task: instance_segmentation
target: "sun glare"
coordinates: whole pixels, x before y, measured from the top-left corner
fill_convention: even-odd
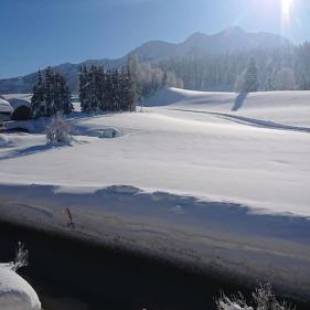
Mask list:
[[[282,0],[282,16],[284,21],[287,22],[290,20],[292,11],[293,5],[294,0]]]

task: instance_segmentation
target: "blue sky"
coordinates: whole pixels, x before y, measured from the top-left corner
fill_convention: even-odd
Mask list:
[[[0,78],[25,74],[36,70],[41,67],[68,62],[76,63],[87,59],[102,58],[108,57],[113,58],[121,56],[146,41],[159,39],[174,42],[180,42],[194,32],[214,33],[222,30],[227,27],[237,25],[249,31],[265,31],[283,34],[295,42],[310,40],[310,0],[294,0],[293,8],[290,22],[283,26],[281,11],[281,0],[0,0]]]

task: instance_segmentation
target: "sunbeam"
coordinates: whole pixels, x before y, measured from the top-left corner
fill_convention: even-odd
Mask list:
[[[282,18],[283,20],[286,24],[290,21],[293,7],[294,0],[282,0]]]

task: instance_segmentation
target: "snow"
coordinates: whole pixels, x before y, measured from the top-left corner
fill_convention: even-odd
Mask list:
[[[31,104],[31,99],[32,95],[30,94],[10,94],[6,95],[3,95],[4,99],[7,100],[14,110],[19,107],[23,105],[29,107]]]
[[[0,264],[0,310],[41,310],[41,305],[39,299],[36,293],[30,285],[26,281],[10,268],[10,265],[6,264]]]
[[[13,110],[9,102],[4,99],[0,97],[0,113],[11,113]]]
[[[268,280],[274,285],[291,292],[309,296],[310,280],[310,172],[309,158],[310,146],[310,92],[275,92],[250,94],[240,99],[237,94],[196,92],[171,88],[164,90],[144,103],[143,112],[89,116],[77,113],[68,119],[74,135],[74,143],[70,146],[54,147],[47,145],[43,129],[45,121],[33,122],[13,122],[8,126],[27,126],[31,134],[6,134],[14,143],[13,147],[0,149],[0,218],[93,241],[119,245],[180,261],[187,262],[243,278]],[[101,133],[110,128],[119,133],[110,139],[101,139]],[[66,207],[72,213],[75,229],[69,228]]]
[[[9,147],[11,144],[11,142],[9,138],[3,135],[0,135],[0,148],[2,148]]]

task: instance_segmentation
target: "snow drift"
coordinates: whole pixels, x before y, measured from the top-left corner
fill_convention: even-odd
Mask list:
[[[16,256],[15,262],[4,264],[0,264],[0,309],[5,310],[41,310],[41,304],[37,295],[33,288],[21,277],[16,273],[17,270],[27,265],[28,251],[24,249],[21,243],[19,243],[19,247]]]
[[[0,148],[3,148],[8,147],[12,145],[12,143],[9,138],[3,135],[0,135]]]
[[[5,265],[0,265],[0,310],[41,310],[41,305],[37,295],[30,285],[26,281]]]

